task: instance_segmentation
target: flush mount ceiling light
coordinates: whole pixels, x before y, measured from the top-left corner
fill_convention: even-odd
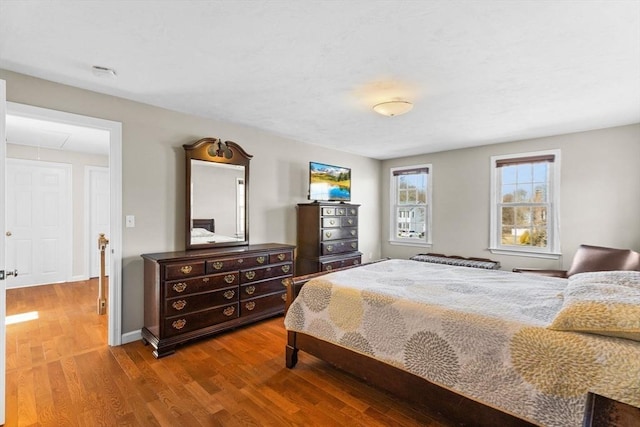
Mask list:
[[[380,103],[373,106],[373,110],[379,114],[391,117],[404,114],[408,112],[413,108],[413,104],[411,102],[403,100],[393,100]]]
[[[108,78],[116,78],[117,76],[115,70],[107,67],[100,66],[94,65],[93,67],[92,65],[92,70],[93,74],[99,77]]]

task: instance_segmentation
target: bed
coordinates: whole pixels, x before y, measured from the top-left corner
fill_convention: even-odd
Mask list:
[[[236,242],[243,239],[238,239],[238,238],[215,233],[215,219],[209,218],[211,219],[193,219],[191,231],[191,243],[194,244],[218,243],[231,242]]]
[[[463,425],[508,426],[513,425],[582,426],[589,396],[594,393],[636,408],[640,407],[640,272],[605,272],[577,274],[567,279],[404,260],[385,260],[328,274],[297,278],[289,283],[285,324],[288,334],[285,362],[290,369],[295,366],[300,349],[413,402],[426,406]],[[603,318],[599,324],[593,313],[601,313]]]

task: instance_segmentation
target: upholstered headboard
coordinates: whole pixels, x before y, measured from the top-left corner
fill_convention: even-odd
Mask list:
[[[215,232],[215,219],[211,218],[212,219],[193,219],[192,227],[195,228],[203,228],[209,231],[214,232]]]

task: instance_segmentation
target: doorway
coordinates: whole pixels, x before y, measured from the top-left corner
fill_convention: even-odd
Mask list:
[[[110,230],[108,251],[110,260],[107,265],[107,273],[109,277],[108,306],[108,345],[121,345],[122,340],[121,327],[121,232],[121,123],[15,103],[7,102],[7,117],[25,119],[83,129],[90,133],[101,132],[106,135],[107,141],[108,168],[107,179],[108,186],[107,197],[107,213],[100,216],[99,220],[107,222]],[[71,234],[79,238],[80,244],[73,242],[74,246],[84,248],[73,262],[74,267],[68,281],[85,280],[92,276],[90,257],[90,251],[97,251],[97,242],[90,246],[89,238],[84,238],[90,228],[82,226],[83,232],[79,232],[76,226]],[[73,145],[67,129],[60,130],[47,130],[55,143],[65,145],[69,148]],[[83,202],[83,210],[72,214],[74,224],[82,223],[84,219],[91,220],[90,215],[85,208],[91,204]],[[102,182],[96,177],[94,184],[100,187],[101,194],[94,203],[100,202],[104,208],[104,173],[101,173]],[[74,194],[82,194],[81,200],[87,192],[85,185],[73,189]],[[81,168],[76,175],[86,176],[87,172],[85,168]],[[36,143],[37,149],[42,156],[45,149]],[[7,269],[15,268],[7,263]],[[58,150],[62,151],[64,147],[60,146]],[[7,282],[7,288],[12,285]]]

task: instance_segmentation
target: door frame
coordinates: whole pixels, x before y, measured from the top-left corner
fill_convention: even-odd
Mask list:
[[[6,114],[51,121],[109,131],[110,213],[110,228],[109,245],[111,252],[109,271],[108,337],[108,345],[117,346],[122,344],[122,124],[119,122],[23,104],[12,102],[6,102]],[[0,143],[5,144],[4,140]]]
[[[6,375],[6,327],[5,323],[6,313],[6,280],[0,280],[0,385],[0,425],[5,425],[5,397]],[[0,78],[0,163],[3,167],[0,173],[0,201],[5,202],[5,180],[6,134],[5,130],[6,120],[6,81]],[[0,227],[2,227],[0,234],[0,270],[6,270],[5,261],[5,220],[5,208],[0,209]]]
[[[84,226],[85,243],[87,250],[85,251],[84,262],[84,269],[86,274],[86,278],[89,279],[94,276],[92,275],[91,254],[97,254],[98,250],[97,239],[96,241],[95,236],[91,235],[92,225],[92,197],[93,193],[92,186],[92,181],[93,173],[97,171],[109,173],[109,168],[100,166],[84,166]],[[109,260],[109,255],[106,251],[106,260]],[[109,238],[110,234],[110,230],[105,237]],[[107,270],[107,277],[109,273]]]

